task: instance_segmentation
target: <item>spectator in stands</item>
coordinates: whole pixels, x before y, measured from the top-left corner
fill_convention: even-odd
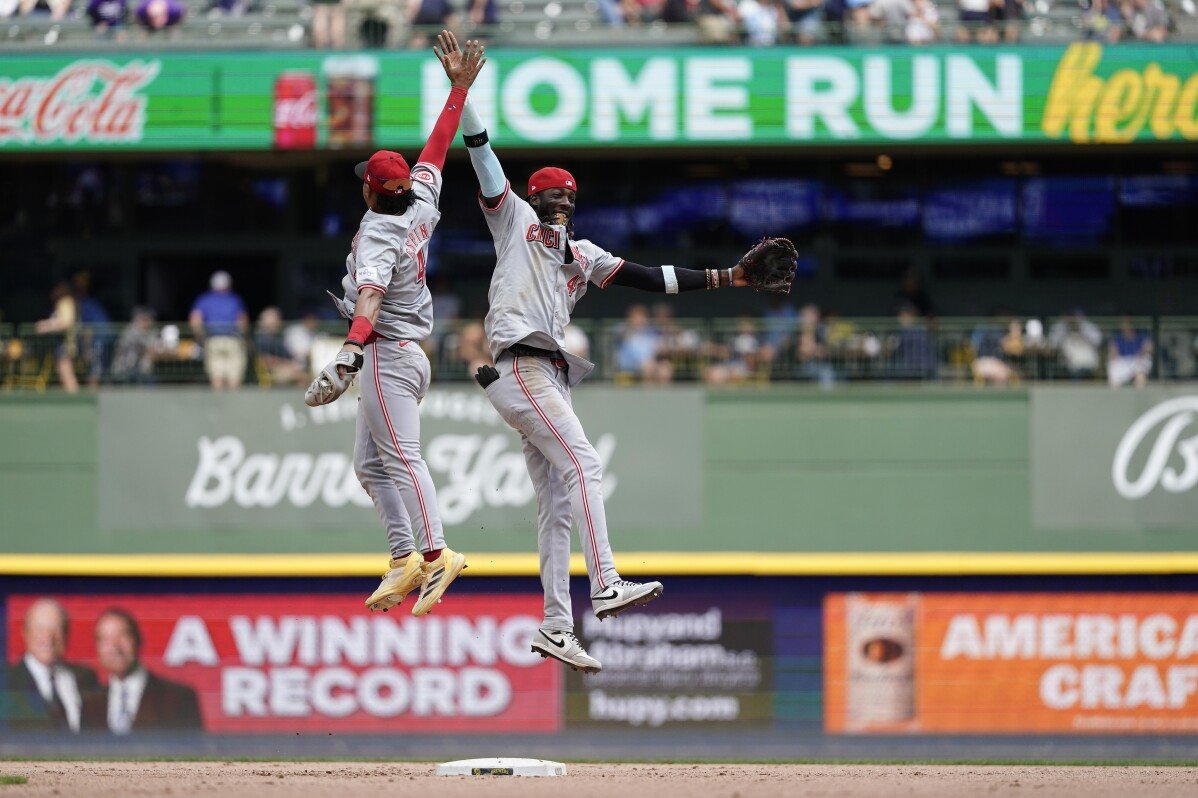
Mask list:
[[[20,0],[20,14],[25,15],[48,15],[56,21],[65,17],[70,8],[71,0]]]
[[[914,12],[913,0],[875,0],[871,7],[871,15],[881,25],[884,42],[895,44],[905,42],[908,22]]]
[[[228,272],[218,271],[210,279],[210,290],[197,298],[190,313],[189,322],[197,340],[203,344],[205,367],[211,386],[216,389],[238,389],[243,381],[246,365],[246,350],[244,337],[248,329],[248,317],[243,300],[231,290],[232,281]]]
[[[155,359],[162,349],[158,334],[154,327],[154,312],[148,307],[134,307],[132,314],[132,320],[123,330],[117,342],[112,367],[111,375],[114,382],[146,384],[152,383]]]
[[[319,321],[316,313],[308,312],[300,321],[294,322],[286,327],[283,333],[283,342],[290,357],[302,368],[306,371],[311,371],[310,355],[313,346],[318,335]]]
[[[54,286],[51,292],[51,299],[53,310],[50,316],[36,323],[35,330],[39,335],[52,335],[56,336],[55,359],[57,372],[63,388],[67,393],[76,393],[79,387],[74,362],[78,352],[77,340],[78,308],[69,283],[61,282]]]
[[[827,34],[828,43],[842,44],[847,41],[846,21],[848,13],[848,8],[845,0],[823,0],[823,20]]]
[[[829,388],[833,385],[835,378],[834,370],[828,360],[827,330],[821,319],[818,306],[809,303],[800,310],[798,316],[798,333],[795,356],[799,366],[800,376],[817,381],[821,387]]]
[[[785,9],[793,39],[801,45],[809,46],[814,44],[823,36],[823,0],[786,0]]]
[[[869,29],[872,23],[871,10],[871,6],[874,0],[845,0],[848,19],[857,35]]]
[[[1164,42],[1168,37],[1170,21],[1168,12],[1160,0],[1128,0],[1124,6],[1123,15],[1127,21],[1132,35],[1137,39],[1155,42]]]
[[[345,47],[346,37],[346,11],[343,0],[313,0],[312,33],[313,47],[320,49],[341,49]]]
[[[498,0],[471,0],[469,7],[468,17],[472,25],[479,26],[490,26],[498,23],[499,19],[499,7]]]
[[[1111,387],[1119,387],[1132,383],[1137,389],[1145,386],[1152,368],[1152,358],[1153,344],[1149,333],[1145,330],[1136,329],[1130,319],[1125,318],[1121,320],[1119,329],[1111,339],[1108,348],[1108,360],[1107,365],[1108,381]]]
[[[186,13],[186,7],[178,0],[142,0],[136,11],[136,17],[138,22],[143,28],[151,33],[172,28],[183,20]]]
[[[751,46],[769,47],[776,44],[780,27],[786,18],[780,0],[740,0],[737,9],[744,31],[746,43]]]
[[[956,31],[957,41],[964,43],[974,41],[981,43],[997,43],[997,33],[992,16],[991,0],[958,0],[959,22]]]
[[[647,383],[668,383],[673,379],[673,364],[667,359],[659,358],[658,347],[661,335],[651,326],[647,308],[640,304],[634,304],[628,309],[623,327],[618,333],[615,354],[615,364],[617,371],[637,376]]]
[[[933,0],[912,0],[911,10],[906,22],[905,35],[907,43],[914,45],[923,45],[935,42],[939,37],[940,18],[938,10]]]
[[[936,376],[938,366],[935,342],[925,319],[921,318],[918,308],[912,304],[908,303],[900,306],[897,315],[899,329],[891,341],[891,351],[893,356],[894,376],[903,379],[930,379]]]
[[[429,30],[456,27],[458,22],[455,10],[448,0],[409,0],[407,26],[413,30],[407,46],[417,49],[424,48],[429,42]],[[425,30],[415,30],[421,27]]]
[[[998,23],[1002,23],[1002,37],[1008,43],[1018,43],[1022,31],[1023,9],[1023,0],[992,0],[992,16],[996,23],[995,32],[996,41],[998,34]]]
[[[621,0],[620,11],[625,22],[629,25],[635,26],[644,23],[653,22],[661,17],[663,6],[663,0]]]
[[[735,3],[731,0],[699,0],[696,15],[701,41],[706,44],[735,44],[738,37],[739,19]]]
[[[799,321],[799,312],[787,301],[787,297],[779,295],[771,295],[767,309],[763,312],[761,324],[763,357],[771,360],[783,350],[788,348]]]
[[[17,14],[21,6],[20,0],[0,0],[0,19],[11,17]]]
[[[97,33],[104,33],[124,26],[128,15],[127,0],[89,0],[85,12],[87,16],[91,21],[94,29]]]
[[[588,336],[585,331],[576,324],[571,323],[566,326],[563,331],[563,339],[565,343],[565,350],[585,359],[590,359],[590,341]]]
[[[1082,25],[1086,39],[1117,43],[1122,37],[1124,30],[1124,20],[1118,4],[1115,0],[1091,0],[1089,8],[1084,10],[1082,16]]]
[[[1100,360],[1099,348],[1103,337],[1101,331],[1087,319],[1080,308],[1076,308],[1063,315],[1050,329],[1047,341],[1049,350],[1057,352],[1070,378],[1092,378],[1098,371]]]
[[[78,272],[72,276],[72,288],[80,323],[80,352],[86,360],[89,387],[97,387],[105,370],[113,341],[111,332],[107,328],[111,320],[103,305],[94,297],[90,295],[90,274],[86,272]]]
[[[266,371],[271,384],[284,385],[296,385],[308,383],[307,371],[296,363],[285,345],[282,333],[282,315],[277,307],[267,307],[260,313],[254,338],[255,349],[261,365]]]
[[[676,372],[679,366],[685,367],[697,360],[702,343],[701,335],[693,329],[684,329],[678,324],[671,304],[662,302],[653,306],[651,326],[658,335],[657,359],[668,361],[671,372]]]
[[[465,367],[467,375],[472,377],[481,365],[493,365],[483,326],[480,322],[475,321],[465,325],[455,334],[448,336],[446,343],[446,349],[450,362]]]
[[[977,326],[971,336],[970,340],[974,355],[971,365],[971,371],[975,382],[980,383],[1006,384],[1018,376],[1008,360],[1008,353],[1022,355],[1022,330],[1018,322],[1006,318],[1006,314],[999,312],[994,314],[991,320]]]
[[[601,19],[611,27],[617,28],[621,28],[625,26],[625,21],[620,0],[598,0],[598,11]]]
[[[766,363],[761,357],[761,347],[754,320],[747,318],[740,318],[737,323],[736,332],[725,345],[717,345],[711,349],[719,359],[704,369],[703,378],[708,385],[719,385],[746,380]]]

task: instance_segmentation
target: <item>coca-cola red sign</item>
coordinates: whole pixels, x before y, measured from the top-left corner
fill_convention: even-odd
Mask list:
[[[0,77],[0,144],[11,142],[45,144],[55,142],[115,143],[140,141],[145,123],[147,97],[140,93],[158,74],[162,62],[134,60],[122,65],[101,59],[83,59],[67,64],[55,75],[44,77],[24,77],[13,80]]]

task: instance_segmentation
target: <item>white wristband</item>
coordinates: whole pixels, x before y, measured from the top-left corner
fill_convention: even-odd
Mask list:
[[[665,292],[668,294],[679,294],[679,287],[674,267],[671,265],[664,265],[661,267],[665,285]]]

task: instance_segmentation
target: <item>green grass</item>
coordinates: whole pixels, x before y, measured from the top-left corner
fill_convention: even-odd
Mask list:
[[[0,785],[18,785],[27,783],[28,780],[26,776],[6,774],[0,774]]]

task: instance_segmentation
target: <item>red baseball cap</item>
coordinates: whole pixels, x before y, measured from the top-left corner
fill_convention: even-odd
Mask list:
[[[577,184],[571,173],[559,167],[545,167],[535,172],[529,179],[528,188],[528,197],[551,188],[563,188],[577,191]]]
[[[354,171],[357,177],[363,180],[377,193],[385,195],[399,195],[411,188],[410,169],[403,156],[393,151],[381,150],[374,153],[369,160],[357,164]]]

